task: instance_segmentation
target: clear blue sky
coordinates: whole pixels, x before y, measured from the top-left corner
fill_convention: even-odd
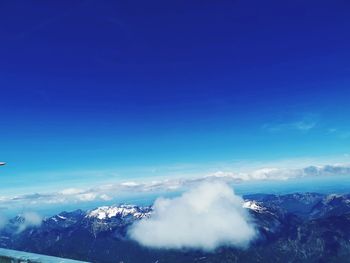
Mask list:
[[[148,177],[142,167],[164,167],[179,164],[204,164],[237,160],[264,160],[343,155],[349,153],[350,139],[350,3],[346,1],[223,1],[3,1],[0,5],[0,161],[9,162],[0,172],[2,189],[43,186],[47,183],[79,180],[96,182],[107,178],[115,170],[123,180],[129,176]],[[76,179],[69,171],[97,171]],[[135,175],[125,171],[141,167]]]

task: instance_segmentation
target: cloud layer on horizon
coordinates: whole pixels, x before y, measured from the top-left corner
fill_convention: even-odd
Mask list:
[[[254,238],[256,234],[254,226],[250,220],[249,215],[242,205],[244,200],[233,193],[233,189],[223,182],[216,182],[212,183],[204,182],[178,197],[171,199],[158,198],[154,204],[152,217],[143,219],[135,224],[130,228],[128,233],[130,237],[145,246],[159,248],[169,248],[173,249],[188,248],[207,250],[213,250],[222,245],[232,245],[238,247],[247,247],[250,241]]]
[[[176,191],[188,188],[203,182],[211,182],[220,181],[228,183],[237,183],[253,181],[267,181],[286,180],[298,178],[337,176],[339,175],[350,176],[350,165],[346,164],[337,164],[335,165],[309,166],[302,168],[280,168],[273,167],[256,169],[245,172],[219,171],[211,173],[201,177],[191,177],[186,179],[182,178],[174,178],[145,182],[130,181],[118,183],[101,185],[86,189],[80,188],[69,188],[50,193],[38,193],[15,196],[0,197],[0,205],[6,207],[10,207],[17,204],[21,206],[24,202],[27,205],[49,205],[98,201],[109,201],[115,199],[123,193],[143,193],[159,191]]]

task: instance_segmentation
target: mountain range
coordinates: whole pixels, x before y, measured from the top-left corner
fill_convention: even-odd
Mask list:
[[[141,207],[134,205],[126,205],[104,206],[88,211],[78,210],[67,212],[62,212],[54,216],[45,218],[40,225],[29,225],[23,228],[26,218],[20,215],[10,220],[6,226],[0,230],[0,247],[13,249],[92,262],[121,262],[125,263],[134,262],[152,262],[156,263],[167,262],[177,263],[182,262],[315,262],[350,262],[350,195],[327,195],[315,193],[297,193],[284,195],[257,194],[244,196],[243,207],[248,210],[258,230],[258,236],[247,249],[240,249],[228,246],[219,247],[213,252],[205,252],[201,250],[185,249],[180,250],[166,249],[152,249],[144,247],[129,238],[127,234],[128,227],[138,220],[152,216],[152,206]]]

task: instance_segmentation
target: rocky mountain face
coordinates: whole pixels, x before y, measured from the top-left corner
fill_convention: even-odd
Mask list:
[[[275,195],[260,194],[245,196],[244,207],[249,210],[258,229],[259,235],[249,248],[244,250],[227,247],[218,248],[214,253],[207,253],[202,251],[186,250],[149,249],[141,246],[127,237],[127,229],[135,221],[152,215],[152,208],[127,205],[102,207],[89,211],[78,210],[71,212],[64,212],[49,218],[44,219],[40,226],[28,226],[25,230],[21,227],[25,219],[19,216],[11,220],[6,227],[0,231],[0,247],[15,249],[94,262],[239,262],[350,262],[350,195],[326,195],[311,193],[303,194]]]

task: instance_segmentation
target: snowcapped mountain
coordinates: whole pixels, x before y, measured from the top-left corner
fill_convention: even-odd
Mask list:
[[[86,216],[86,217],[93,218],[97,218],[101,220],[114,217],[124,217],[131,216],[137,219],[140,219],[145,217],[149,217],[151,213],[151,209],[148,207],[141,207],[133,205],[121,205],[119,206],[103,206],[90,211],[89,210]]]
[[[88,211],[79,210],[61,213],[43,220],[40,226],[29,225],[25,228],[21,227],[26,223],[24,217],[18,216],[11,220],[7,226],[0,231],[0,247],[9,248],[93,262],[171,262],[175,263],[184,262],[313,262],[349,262],[350,254],[350,195],[327,195],[308,193],[304,194],[276,195],[253,195],[245,196],[243,206],[251,215],[257,227],[259,234],[258,238],[248,250],[238,250],[234,248],[220,248],[214,253],[207,253],[199,251],[158,250],[148,249],[143,247],[128,238],[127,230],[132,223],[143,218],[152,216],[152,208],[130,205],[104,206]]]
[[[250,201],[246,201],[243,203],[243,207],[254,211],[257,212],[262,212],[266,209],[264,207],[257,202],[256,201],[248,200]]]

